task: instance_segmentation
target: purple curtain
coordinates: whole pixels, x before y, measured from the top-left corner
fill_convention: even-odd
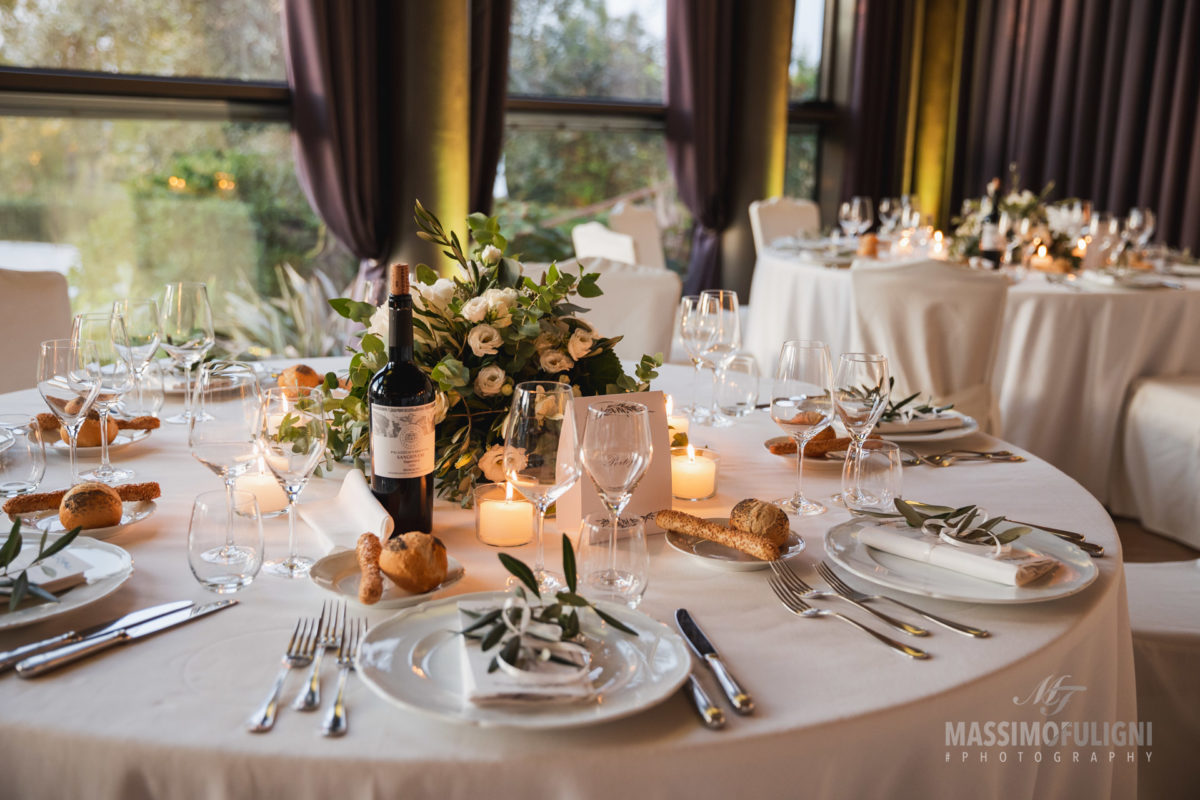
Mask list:
[[[493,190],[504,139],[504,116],[507,88],[512,1],[508,0],[471,0],[470,131],[470,207],[472,211],[490,213],[493,205]]]
[[[731,165],[735,118],[733,78],[738,60],[735,52],[737,19],[735,0],[667,0],[666,83],[666,125],[668,158],[680,198],[694,216],[691,257],[683,291],[691,294],[721,285],[721,233],[730,223]]]
[[[1018,165],[1025,187],[1038,190],[1053,179],[1057,198],[1076,196],[1092,200],[1096,209],[1125,215],[1131,206],[1149,206],[1158,214],[1157,240],[1200,249],[1200,138],[1197,134],[1200,88],[1200,4],[1190,0],[980,0],[966,50],[974,56],[961,92],[959,121],[961,170],[956,171],[955,200],[981,194],[988,179],[1006,175],[1010,162]]]

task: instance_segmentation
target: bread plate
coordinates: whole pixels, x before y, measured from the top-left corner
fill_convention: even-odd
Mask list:
[[[688,534],[667,530],[666,541],[674,549],[699,561],[710,568],[726,571],[752,571],[765,569],[771,562],[761,560],[740,551],[715,542]],[[794,557],[803,551],[806,546],[802,536],[791,530],[781,550],[780,561]],[[726,517],[707,518],[708,522],[728,526],[730,520]]]
[[[151,516],[156,511],[156,503],[150,500],[124,502],[121,522],[116,525],[99,528],[85,529],[80,533],[93,539],[102,540],[115,536],[126,528]],[[62,533],[66,530],[59,519],[58,508],[33,512],[26,512],[17,515],[24,524],[49,534]]]
[[[309,578],[319,587],[364,608],[377,609],[397,609],[416,605],[429,599],[439,592],[458,582],[466,574],[462,564],[452,556],[447,555],[447,575],[442,583],[428,592],[417,594],[410,593],[398,586],[384,574],[383,579],[383,593],[379,602],[368,605],[359,602],[358,597],[361,573],[355,550],[338,550],[318,560],[309,571]]]
[[[140,430],[121,430],[115,438],[109,443],[108,448],[110,455],[146,439],[151,434],[150,430],[138,429]],[[87,447],[79,446],[76,450],[77,457],[84,458],[100,458],[102,449],[100,445]],[[49,449],[63,456],[69,457],[70,451],[69,443],[60,439],[51,444]]]

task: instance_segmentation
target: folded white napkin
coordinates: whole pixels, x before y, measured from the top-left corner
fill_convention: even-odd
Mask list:
[[[335,497],[298,505],[300,515],[315,531],[326,551],[341,548],[355,549],[358,537],[365,532],[376,533],[381,540],[388,540],[393,530],[394,524],[389,514],[372,494],[363,472],[358,469],[352,469],[346,474],[341,488]]]
[[[859,541],[868,546],[894,555],[925,562],[966,575],[1008,585],[1023,586],[1053,571],[1060,563],[1055,559],[1035,553],[1011,551],[1002,556],[992,557],[995,548],[979,546],[957,546],[940,541],[926,534],[918,538],[878,526],[868,526],[858,530]]]
[[[86,582],[85,574],[91,564],[69,553],[69,548],[43,560],[34,566],[26,566],[36,555],[36,549],[30,548],[10,564],[10,573],[17,574],[25,567],[28,581],[53,594],[57,595],[75,586]],[[33,595],[25,595],[30,599],[35,599]],[[5,588],[4,595],[9,593]]]
[[[957,414],[922,414],[915,415],[907,421],[899,420],[886,422],[880,421],[876,427],[876,431],[882,435],[889,434],[921,433],[948,430],[965,426],[965,418]]]
[[[559,704],[583,701],[592,697],[593,689],[589,673],[551,662],[543,662],[535,673],[523,673],[521,677],[512,676],[498,669],[489,673],[487,668],[500,649],[499,645],[484,653],[480,646],[480,640],[459,636],[464,650],[463,666],[464,693],[468,701],[477,705],[527,704]],[[461,630],[470,626],[476,619],[463,611],[486,612],[496,608],[496,604],[479,601],[465,601],[458,604]]]

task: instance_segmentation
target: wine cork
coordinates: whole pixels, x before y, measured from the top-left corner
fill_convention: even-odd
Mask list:
[[[409,266],[405,263],[397,263],[390,266],[389,279],[389,292],[393,295],[398,295],[409,294],[410,290],[409,275]]]

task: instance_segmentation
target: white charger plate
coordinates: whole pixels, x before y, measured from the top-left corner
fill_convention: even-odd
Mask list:
[[[90,564],[85,573],[86,583],[71,588],[60,595],[58,603],[37,601],[33,603],[26,601],[14,613],[7,612],[7,597],[0,604],[0,630],[12,629],[32,624],[64,614],[91,604],[109,595],[122,585],[133,573],[132,559],[128,552],[117,546],[88,537],[78,536],[65,551]],[[21,552],[36,553],[40,537],[26,537]]]
[[[961,417],[964,421],[963,425],[938,431],[933,431],[906,433],[896,431],[878,432],[884,439],[900,443],[935,442],[950,441],[966,437],[979,430],[979,423],[972,417],[951,410],[942,413],[946,416],[954,416]]]
[[[155,512],[157,504],[153,501],[130,501],[123,503],[122,521],[114,526],[86,529],[81,532],[94,539],[101,540],[113,537],[131,525],[147,518]],[[18,514],[22,522],[40,531],[53,534],[66,532],[59,518],[58,509],[48,510]]]
[[[669,698],[686,680],[692,668],[692,657],[681,637],[664,624],[630,608],[602,602],[597,604],[637,632],[634,637],[602,624],[591,611],[579,611],[592,659],[591,677],[596,694],[591,700],[566,704],[529,704],[498,706],[476,706],[465,699],[464,658],[458,607],[459,601],[481,601],[501,605],[508,593],[495,591],[443,598],[406,610],[368,630],[356,663],[360,677],[372,691],[397,706],[448,721],[477,726],[531,729],[551,729],[580,727],[618,719],[643,711]]]
[[[740,551],[715,542],[687,534],[667,530],[666,541],[674,549],[699,561],[710,568],[725,571],[753,571],[767,568],[770,562],[761,560]],[[790,531],[784,546],[781,550],[780,560],[790,559],[803,551],[807,545],[802,537],[794,531]],[[707,521],[728,526],[729,518],[708,518]]]
[[[120,451],[149,437],[151,430],[121,430],[108,446],[110,455]],[[100,458],[102,448],[99,446],[81,447],[76,450],[78,458]],[[49,449],[65,457],[69,457],[70,451],[69,443],[59,439],[51,444]]]
[[[310,570],[309,576],[313,583],[325,590],[344,598],[361,607],[375,609],[398,609],[416,605],[429,599],[439,592],[458,582],[466,574],[462,564],[452,556],[447,555],[447,576],[441,584],[428,592],[419,594],[412,594],[401,588],[384,575],[383,580],[383,593],[379,602],[369,605],[360,603],[357,596],[362,576],[355,550],[339,550],[319,559]]]
[[[883,521],[854,519],[827,530],[825,538],[826,553],[835,564],[852,574],[877,585],[924,597],[988,604],[1016,604],[1040,602],[1062,598],[1080,592],[1098,577],[1098,569],[1090,556],[1070,542],[1036,528],[1011,544],[1015,550],[1035,551],[1056,559],[1062,564],[1055,573],[1023,587],[1010,586],[969,576],[937,566],[883,552],[862,544],[858,539],[858,530],[867,525],[879,525]],[[893,523],[897,531],[917,536],[918,532],[902,523]]]

